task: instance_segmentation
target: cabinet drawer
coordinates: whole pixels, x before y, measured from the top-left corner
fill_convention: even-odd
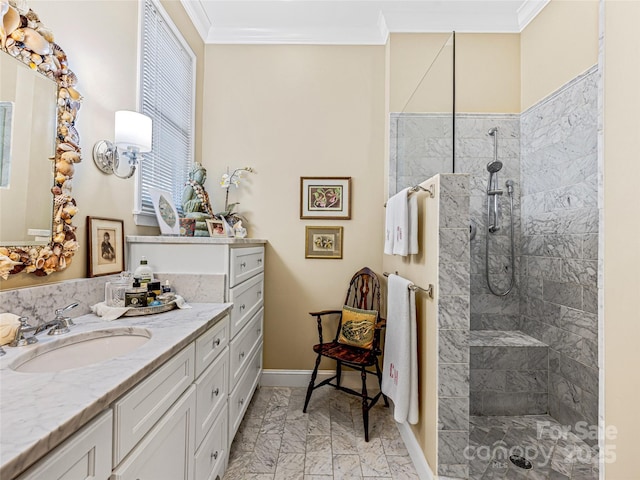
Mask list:
[[[264,247],[250,247],[248,248],[232,248],[230,251],[230,282],[229,286],[233,287],[254,276],[264,271]]]
[[[112,411],[109,409],[64,442],[28,471],[17,479],[19,480],[107,480],[111,473],[112,417]]]
[[[215,480],[218,475],[221,479],[224,472],[228,454],[227,447],[227,434],[228,414],[226,406],[219,413],[215,420],[213,425],[205,437],[200,448],[196,451],[195,458],[195,480]]]
[[[260,346],[251,358],[248,366],[229,398],[229,444],[230,444],[243,418],[243,416],[259,381],[262,368],[262,347]]]
[[[111,480],[139,480],[154,479],[193,480],[194,437],[193,433],[195,413],[195,387],[191,386],[187,391],[170,409],[145,437],[120,466],[114,470]]]
[[[223,350],[228,343],[229,335],[229,317],[227,316],[195,340],[195,377],[197,378]]]
[[[192,342],[188,347],[177,354],[134,388],[114,403],[114,433],[113,466],[118,465],[130,451],[164,414],[194,380],[194,346]]]
[[[261,344],[263,324],[264,309],[262,308],[230,343],[230,391],[234,388],[249,362],[252,354],[259,342]]]
[[[228,369],[229,361],[228,350],[227,347],[217,358],[195,382],[197,391],[196,403],[197,407],[196,414],[196,447],[200,444],[213,423],[222,406],[226,401],[228,393]]]
[[[230,290],[230,302],[234,303],[231,313],[231,326],[230,337],[233,338],[261,307],[263,303],[263,284],[264,275],[262,273],[235,287]]]

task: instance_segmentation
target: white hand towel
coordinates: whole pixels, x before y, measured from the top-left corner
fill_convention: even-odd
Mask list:
[[[413,284],[408,280],[393,274],[389,276],[388,289],[387,323],[384,352],[382,388],[382,392],[394,402],[394,419],[401,424],[407,421],[413,424],[418,422],[418,372],[417,349],[417,332],[415,306],[415,293],[408,287]]]
[[[384,253],[390,255],[394,254],[393,253],[394,237],[394,204],[397,199],[394,195],[388,199],[386,206],[385,217],[385,230]]]
[[[393,249],[393,254],[396,255],[406,256],[409,252],[409,239],[408,232],[409,228],[408,205],[408,192],[409,188],[405,188],[393,197],[394,198],[393,207],[394,238]]]
[[[408,254],[410,255],[419,253],[418,238],[418,199],[416,195],[410,195],[408,201]]]

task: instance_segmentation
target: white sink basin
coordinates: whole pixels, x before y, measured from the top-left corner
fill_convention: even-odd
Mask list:
[[[37,373],[56,372],[77,368],[99,363],[129,353],[148,342],[151,337],[151,332],[147,329],[135,327],[118,327],[73,335],[66,338],[62,337],[54,341],[39,345],[17,358],[9,367],[16,371]]]

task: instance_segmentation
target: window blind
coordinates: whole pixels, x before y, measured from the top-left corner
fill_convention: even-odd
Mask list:
[[[137,205],[136,213],[156,217],[148,188],[153,187],[170,192],[177,208],[181,209],[181,196],[193,158],[195,56],[160,7],[150,0],[145,0],[142,29],[140,73],[141,112],[151,117],[153,121],[152,151],[144,154],[144,160],[140,162]]]

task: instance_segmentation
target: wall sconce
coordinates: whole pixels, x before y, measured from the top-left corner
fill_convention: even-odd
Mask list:
[[[93,147],[93,158],[97,167],[105,174],[113,174],[120,178],[130,178],[134,174],[138,161],[140,153],[152,151],[152,119],[144,114],[132,111],[115,111],[115,136],[114,143],[107,140],[98,141]],[[129,172],[125,175],[118,174],[120,155],[127,157],[129,165]]]

